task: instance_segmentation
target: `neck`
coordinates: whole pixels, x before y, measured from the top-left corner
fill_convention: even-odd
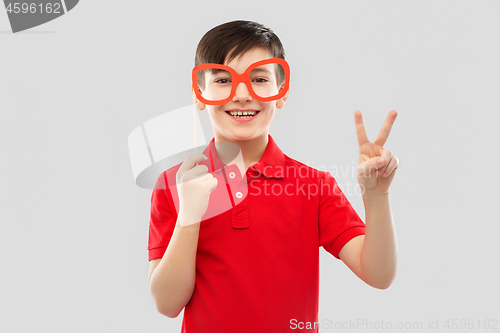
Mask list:
[[[245,170],[250,166],[256,164],[261,158],[266,150],[268,143],[268,133],[264,133],[264,134],[248,140],[231,140],[219,135],[215,134],[215,142],[230,142],[236,144],[239,148],[243,157],[244,169]]]

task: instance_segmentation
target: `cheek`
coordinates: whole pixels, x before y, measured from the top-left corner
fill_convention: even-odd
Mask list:
[[[262,102],[260,103],[261,109],[267,112],[267,113],[275,111],[274,110],[276,102],[274,101],[270,101],[272,102]]]
[[[211,123],[214,124],[215,124],[221,121],[221,115],[216,112],[218,112],[217,108],[214,108],[214,106],[207,106],[206,110]]]
[[[265,117],[268,119],[273,117],[275,109],[275,101],[270,101],[272,102],[267,102],[261,103],[262,105],[262,110],[265,111]]]
[[[207,110],[211,118],[212,117],[218,115],[219,112],[220,114],[220,106],[214,105],[207,105]]]

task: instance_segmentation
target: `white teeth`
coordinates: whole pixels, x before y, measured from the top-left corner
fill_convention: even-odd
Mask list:
[[[239,115],[239,116],[244,115],[255,115],[256,113],[256,111],[243,111],[245,112],[237,111],[229,111],[229,112],[232,116]]]

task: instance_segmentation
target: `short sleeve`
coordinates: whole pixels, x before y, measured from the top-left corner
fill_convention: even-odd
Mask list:
[[[336,181],[329,172],[325,172],[325,175],[320,179],[319,186],[320,190],[319,211],[319,242],[322,247],[338,259],[340,259],[338,255],[341,249],[348,241],[357,236],[365,234],[365,224],[356,212],[339,187]]]
[[[149,261],[163,257],[173,233],[176,224],[177,216],[173,213],[168,201],[166,191],[170,191],[168,186],[164,172],[158,178],[152,192],[151,201],[149,236],[148,245],[149,257]]]

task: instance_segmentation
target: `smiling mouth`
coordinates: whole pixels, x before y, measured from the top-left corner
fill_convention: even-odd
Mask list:
[[[257,112],[253,115],[233,115],[228,111],[224,111],[228,114],[233,117],[238,118],[243,118],[241,119],[250,118],[255,116],[261,111],[255,111]]]

